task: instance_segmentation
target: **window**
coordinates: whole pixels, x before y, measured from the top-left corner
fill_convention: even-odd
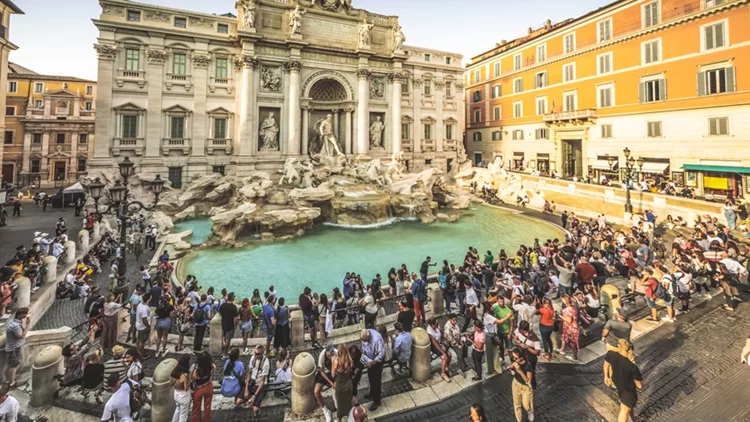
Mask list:
[[[35,100],[34,104],[35,106],[35,108],[42,108],[43,106],[43,101],[41,100]]]
[[[128,10],[127,13],[127,20],[133,22],[137,22],[141,20],[141,12],[139,11]]]
[[[546,61],[546,44],[544,44],[536,47],[537,61],[537,63],[541,63],[545,61]]]
[[[452,58],[450,57],[446,57],[445,60],[445,64],[447,65],[451,65],[452,63]]]
[[[703,71],[698,73],[698,96],[735,92],[736,88],[734,67],[724,67]]]
[[[432,164],[432,159],[425,159],[425,165],[428,166]]]
[[[88,134],[84,134],[86,133],[82,134],[79,134],[79,144],[87,144],[88,140]]]
[[[575,80],[576,76],[576,65],[575,63],[571,63],[563,66],[563,81],[565,82],[569,82]]]
[[[546,128],[539,128],[535,130],[535,139],[538,140],[544,140],[549,139],[549,130]]]
[[[93,103],[90,101],[86,102],[85,103],[85,110],[90,111],[92,111],[93,107]]]
[[[481,120],[481,110],[479,109],[475,109],[473,112],[473,123],[479,123]]]
[[[481,95],[481,91],[477,90],[472,93],[472,101],[476,103],[477,102],[481,101],[482,97]]]
[[[726,26],[724,21],[703,26],[702,31],[703,43],[702,41],[703,50],[709,50],[724,47],[729,43],[727,43]]]
[[[478,142],[482,140],[482,137],[481,132],[476,132],[472,134],[472,137],[473,141],[477,141]]]
[[[217,32],[220,33],[227,34],[229,31],[229,27],[227,24],[223,24],[219,23],[217,26]]]
[[[597,107],[600,108],[614,107],[614,87],[611,83],[606,85],[598,86],[597,89],[598,93],[597,100]]]
[[[519,93],[523,92],[523,79],[521,78],[517,78],[515,79],[514,80],[514,93]]]
[[[574,52],[576,48],[576,44],[575,33],[567,34],[564,38],[564,53],[567,54]]]
[[[138,49],[128,48],[126,51],[126,56],[125,71],[139,71],[139,63],[140,53]]]
[[[228,79],[228,58],[217,58],[215,64],[216,64],[215,75],[216,79]]]
[[[41,164],[41,160],[37,159],[33,159],[32,161],[31,159],[31,173],[38,173],[40,172]]]
[[[215,118],[214,121],[214,131],[213,138],[218,139],[227,139],[227,118]]]
[[[499,106],[495,106],[493,109],[493,119],[496,120],[496,121],[501,119],[501,107]]]
[[[446,124],[445,127],[445,139],[450,140],[454,139],[453,134],[453,125],[451,124]]]
[[[424,87],[423,91],[424,95],[428,96],[431,95],[431,90],[432,82],[429,80],[425,80],[424,83]]]
[[[547,72],[546,71],[544,72],[540,72],[535,75],[535,88],[542,88],[547,86],[548,82]]]
[[[8,116],[15,116],[16,108],[15,106],[7,106],[5,115]]]
[[[173,75],[184,76],[186,73],[186,68],[187,58],[186,54],[182,53],[175,53],[173,56]]]
[[[4,144],[8,145],[13,144],[14,132],[12,131],[5,131],[4,134]]]
[[[501,64],[500,62],[496,62],[495,64],[494,62],[494,77],[499,77],[501,74]]]
[[[480,70],[475,70],[474,75],[474,82],[476,83],[480,82],[481,74]]]
[[[172,187],[178,189],[182,188],[182,167],[168,167],[168,179]]]
[[[171,116],[170,119],[171,126],[170,129],[170,138],[175,139],[180,139],[184,138],[185,120],[184,116]]]
[[[409,89],[409,85],[408,81],[403,81],[401,87],[401,91],[402,95],[406,95],[408,96],[410,94]]]
[[[221,174],[223,177],[225,174],[225,166],[223,165],[215,165],[213,166],[212,167],[212,172],[215,173]]]
[[[44,89],[44,84],[42,83],[35,83],[35,90],[34,88],[35,93],[43,93]]]
[[[606,74],[612,72],[612,52],[608,52],[597,56],[597,72],[599,75]]]
[[[17,82],[15,81],[9,81],[8,86],[8,92],[11,93],[16,93],[17,91]]]
[[[603,124],[605,125],[601,125],[601,138],[608,139],[608,138],[612,138],[612,125],[610,124]]]
[[[612,36],[612,18],[599,22],[597,27],[598,39],[599,43],[605,42],[610,40]]]
[[[659,1],[654,1],[643,6],[642,13],[643,27],[646,28],[653,26],[659,23]]]
[[[430,62],[431,58],[431,55],[426,53],[424,55],[424,61],[426,62]]]
[[[639,92],[640,103],[662,101],[666,99],[666,80],[663,78],[658,78],[645,81],[640,83]]]
[[[451,97],[452,95],[452,83],[450,82],[446,82],[445,85],[445,93],[446,97]]]
[[[183,17],[175,17],[174,20],[174,26],[177,27],[182,28],[186,28],[187,24],[187,19]]]
[[[86,159],[82,158],[79,158],[77,162],[77,171],[80,172],[85,172],[87,167],[87,164]]]
[[[656,121],[652,122],[647,122],[647,136],[650,137],[661,137],[662,135],[662,122],[660,121]]]
[[[722,4],[726,1],[724,0],[704,0],[704,8],[709,8],[717,6]]]
[[[40,133],[34,133],[32,137],[32,143],[35,144],[41,144],[42,142],[42,134]]]
[[[492,87],[492,99],[500,97],[502,94],[502,92],[501,85],[496,85]]]
[[[515,54],[513,60],[513,70],[516,71],[521,69],[522,65],[522,58],[521,54]]]
[[[56,143],[59,144],[64,144],[66,141],[66,134],[64,133],[60,133],[56,134]]]
[[[577,110],[577,96],[576,92],[568,92],[563,94],[563,107],[564,107],[563,111],[568,112]]]
[[[515,140],[523,140],[524,138],[524,134],[523,130],[518,129],[512,131],[512,139]]]
[[[93,86],[89,85],[87,85],[86,88],[86,95],[89,96],[93,95]]]
[[[536,103],[536,115],[540,115],[539,116],[543,115],[547,113],[547,100],[546,96],[541,98],[537,98]]]
[[[137,134],[138,116],[126,116],[128,115],[122,117],[122,138],[136,138]]]
[[[523,117],[523,103],[520,101],[513,103],[513,118],[519,118]]]
[[[401,139],[404,140],[409,140],[411,137],[411,133],[410,124],[406,123],[402,123],[401,126]]]
[[[655,40],[651,41],[642,43],[642,63],[647,64],[660,61],[661,54],[661,44],[660,40]]]
[[[709,128],[709,135],[728,135],[728,117],[720,117],[716,118],[708,118]]]
[[[501,141],[502,139],[502,131],[493,131],[492,134],[492,140],[495,141]]]
[[[433,126],[432,124],[425,124],[424,127],[424,139],[428,140],[432,140],[433,138],[432,132]]]

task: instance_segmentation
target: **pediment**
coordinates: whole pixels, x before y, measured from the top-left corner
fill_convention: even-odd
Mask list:
[[[146,111],[146,110],[131,102],[130,102],[114,107],[113,108],[114,110],[119,111],[134,111],[141,112]]]
[[[192,111],[179,105],[175,105],[170,107],[163,110],[166,113],[187,114],[192,113]]]
[[[218,107],[218,108],[208,111],[208,114],[213,115],[231,115],[234,113],[222,107]]]
[[[81,96],[70,91],[63,89],[55,91],[45,93],[44,96],[55,97],[59,97],[78,98]]]

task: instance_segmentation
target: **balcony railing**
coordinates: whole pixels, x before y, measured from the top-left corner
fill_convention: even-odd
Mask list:
[[[122,87],[125,82],[134,82],[138,83],[138,86],[142,88],[146,84],[145,77],[145,71],[136,70],[132,70],[118,69],[118,75],[116,81],[118,87]]]
[[[451,139],[447,139],[443,141],[444,149],[446,151],[456,151],[457,149],[457,140]]]
[[[431,139],[422,139],[421,141],[422,147],[422,151],[426,151],[424,152],[430,151],[434,152],[436,149],[436,144],[435,140]]]
[[[550,123],[581,122],[592,119],[596,117],[596,113],[594,109],[582,109],[582,110],[548,113],[543,115],[543,121],[546,123]]]
[[[111,146],[113,156],[119,156],[122,151],[133,151],[136,156],[142,156],[145,148],[144,143],[144,138],[114,138],[113,141],[112,148]]]
[[[226,89],[229,94],[231,94],[233,90],[233,82],[231,78],[227,77],[210,77],[209,85],[209,89],[211,93],[215,92],[216,88],[222,88]]]
[[[401,139],[402,149],[406,152],[413,152],[413,140],[409,139]]]
[[[222,138],[208,138],[206,146],[207,154],[212,155],[214,154],[215,150],[223,150],[229,156],[232,152],[233,146],[232,139]]]
[[[178,86],[183,86],[189,91],[192,87],[192,79],[191,75],[166,73],[168,74],[166,79],[165,86],[167,90],[171,90],[173,86],[177,85]]]
[[[162,141],[162,154],[166,156],[172,151],[180,151],[184,155],[189,155],[191,147],[191,143],[190,139],[186,138],[164,138]]]

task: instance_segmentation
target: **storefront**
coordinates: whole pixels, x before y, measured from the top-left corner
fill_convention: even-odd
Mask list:
[[[662,182],[668,178],[670,164],[670,160],[667,158],[649,158],[643,157],[644,164],[640,170],[642,176],[641,179],[656,184],[657,186]]]
[[[524,152],[514,152],[513,154],[513,158],[511,164],[511,169],[515,171],[521,171],[525,170],[524,161]]]
[[[700,164],[687,164],[683,165],[685,186],[696,189],[697,194],[711,200],[711,199],[720,200],[731,196],[736,198],[750,195],[748,188],[750,175],[750,167],[741,167]]]
[[[550,157],[548,153],[536,153],[536,168],[541,174],[546,176],[550,174]]]
[[[601,183],[605,177],[610,182],[620,181],[619,163],[619,157],[605,155],[603,156],[597,156],[595,160],[592,161],[592,165],[589,166],[589,174],[593,176],[596,183]]]

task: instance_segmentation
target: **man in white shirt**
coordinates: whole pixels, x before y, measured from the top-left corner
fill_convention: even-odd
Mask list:
[[[523,300],[513,306],[513,310],[517,312],[519,324],[522,321],[527,321],[529,324],[532,323],[534,316],[537,311],[536,307],[532,304],[533,298],[529,295],[524,295]]]
[[[107,385],[113,394],[105,405],[101,420],[104,422],[134,422],[131,416],[130,399],[130,385],[126,382],[121,384],[118,374],[111,374],[107,380]]]
[[[148,304],[151,298],[150,292],[142,295],[142,302],[137,305],[136,312],[136,317],[135,326],[137,333],[137,340],[136,347],[141,356],[144,356],[145,352],[145,345],[148,340],[150,332],[150,308]]]
[[[739,281],[740,281],[747,275],[747,271],[744,266],[737,261],[728,257],[728,254],[725,252],[721,252],[720,256],[721,258],[720,263],[724,264],[729,272],[737,276]]]
[[[13,397],[8,394],[10,389],[9,384],[4,382],[0,387],[0,421],[9,422],[17,422],[17,417],[19,410],[19,402]]]

